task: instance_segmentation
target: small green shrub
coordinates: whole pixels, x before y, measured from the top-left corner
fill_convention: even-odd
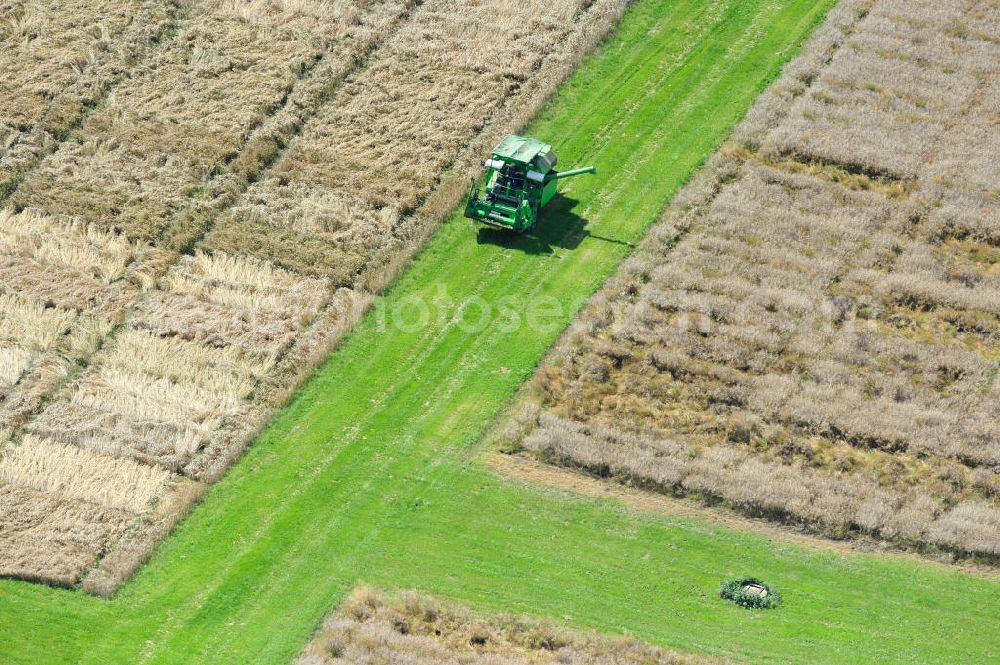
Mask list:
[[[781,595],[777,589],[754,577],[745,577],[736,579],[723,583],[720,589],[720,596],[725,599],[730,600],[743,607],[761,609],[771,609],[778,606],[781,601]],[[747,590],[746,586],[751,584],[763,587],[766,591],[766,595],[761,595],[753,591]]]

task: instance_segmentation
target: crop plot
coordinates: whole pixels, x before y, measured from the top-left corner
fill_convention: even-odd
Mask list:
[[[49,392],[68,376],[74,363],[94,352],[111,321],[139,290],[127,279],[141,264],[139,248],[119,236],[91,228],[79,222],[28,211],[16,214],[0,212],[0,360],[0,413],[5,428],[19,426],[36,410]],[[0,539],[4,553],[0,573],[71,584],[99,553],[124,534],[137,517],[132,511],[158,483],[156,469],[120,465],[118,461],[77,449],[67,449],[38,438],[26,437],[20,446],[7,448],[0,460]]]
[[[337,663],[376,663],[405,662],[414,665],[430,664],[489,663],[520,665],[548,663],[614,663],[622,665],[721,665],[721,660],[669,651],[633,639],[567,630],[533,618],[505,615],[478,617],[465,607],[406,591],[396,600],[381,592],[361,587],[351,594],[334,614],[327,618],[297,661],[296,665],[333,665]]]
[[[0,4],[0,164],[0,194],[5,194],[14,186],[20,173],[48,151],[114,83],[120,80],[130,63],[158,40],[171,23],[180,7],[172,0],[129,0],[125,2],[90,2],[78,0],[62,3],[47,3],[30,0],[9,0]]]
[[[404,7],[394,3],[340,4],[312,15],[285,8],[283,2],[257,13],[233,3],[195,2],[181,30],[114,90],[105,104],[22,184],[12,199],[15,205],[41,207],[51,213],[71,214],[147,242],[156,240],[176,213],[199,202],[191,197],[206,185],[210,175],[234,158],[253,130],[284,100],[297,80],[325,57],[328,67],[343,68],[382,36]]]
[[[528,89],[538,105],[625,10],[620,0],[510,6],[500,2],[235,2],[206,0],[183,5],[171,29],[39,163],[18,173],[0,224],[0,403],[0,486],[5,493],[5,548],[22,554],[5,561],[0,573],[110,593],[131,574],[208,483],[218,479],[277,407],[356,320],[372,296],[358,280],[369,268],[389,277],[424,238],[412,229],[437,221],[413,216],[470,142],[516,123],[498,111]],[[479,51],[486,23],[497,26],[517,49],[499,60]],[[44,472],[50,460],[86,465],[94,474],[70,481]],[[77,539],[58,536],[73,515],[87,525]],[[51,507],[43,512],[21,507],[35,500]]]
[[[665,491],[687,493],[835,536],[860,534],[972,556],[1000,556],[1000,381],[996,380],[1000,346],[1000,274],[997,270],[1000,175],[994,91],[1000,78],[1000,28],[993,3],[897,1],[842,4],[812,45],[761,100],[733,141],[677,202],[640,251],[590,304],[582,318],[536,379],[525,415],[523,447],[547,459]]]
[[[72,363],[91,354],[112,323],[139,291],[131,279],[141,272],[144,260],[153,255],[117,235],[97,230],[72,219],[51,217],[32,210],[16,213],[0,210],[0,298],[3,302],[0,317],[0,412],[5,428],[21,424],[57,382],[65,377]]]
[[[110,47],[112,40],[129,25],[129,16],[139,8],[140,2],[81,2],[61,3],[57,6],[33,2],[7,1],[0,9],[4,21],[0,29],[3,48],[0,52],[0,71],[4,72],[0,84],[0,122],[10,130],[30,128],[41,119],[50,101],[75,81],[84,67],[102,51]]]
[[[319,280],[301,280],[279,269],[221,256],[187,257],[163,279],[165,288],[151,293],[126,327],[93,358],[90,368],[64,399],[55,401],[30,426],[31,430],[81,446],[111,451],[115,454],[179,471],[226,420],[245,414],[248,398],[303,324],[307,325],[330,296],[327,284]]]

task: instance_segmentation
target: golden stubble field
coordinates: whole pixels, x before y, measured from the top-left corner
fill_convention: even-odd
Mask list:
[[[0,497],[0,574],[111,593],[150,553],[155,544],[240,454],[271,413],[354,322],[371,299],[405,263],[462,193],[469,169],[484,148],[525,122],[623,13],[624,0],[534,2],[518,5],[492,0],[314,2],[310,0],[193,0],[189,2],[66,3],[56,6],[11,1],[0,4],[0,196]],[[489,35],[511,47],[499,55],[479,47]]]

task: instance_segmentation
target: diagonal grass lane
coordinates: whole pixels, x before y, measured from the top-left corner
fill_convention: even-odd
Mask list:
[[[359,579],[387,586],[414,586],[490,609],[532,611],[607,630],[628,629],[657,643],[757,662],[988,662],[1000,652],[995,630],[1000,585],[901,558],[838,554],[795,547],[695,520],[633,513],[616,504],[498,479],[470,451],[586,297],[598,287],[688,176],[708,156],[830,5],[829,0],[639,0],[601,54],[587,60],[530,131],[558,145],[563,163],[595,162],[600,175],[568,182],[539,235],[510,242],[477,233],[458,217],[447,222],[381,304],[303,388],[224,480],[161,547],[146,569],[111,602],[18,582],[0,581],[0,662],[209,663],[289,662],[321,618]],[[495,304],[512,295],[516,311],[542,299],[561,304],[544,332],[530,325],[463,327],[453,316],[462,303]],[[741,611],[714,598],[719,580],[747,570],[764,575],[786,587],[786,606],[766,615]],[[381,326],[379,317],[408,303],[427,305],[425,326]]]

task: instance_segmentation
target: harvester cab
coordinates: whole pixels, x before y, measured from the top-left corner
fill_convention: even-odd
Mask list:
[[[561,172],[554,170],[557,158],[551,146],[535,139],[509,135],[493,150],[490,158],[483,161],[484,177],[482,186],[474,180],[465,209],[465,216],[488,225],[510,230],[519,233],[532,229],[537,223],[539,209],[547,204],[557,192],[557,180],[587,173],[596,173],[596,168],[592,166]]]

